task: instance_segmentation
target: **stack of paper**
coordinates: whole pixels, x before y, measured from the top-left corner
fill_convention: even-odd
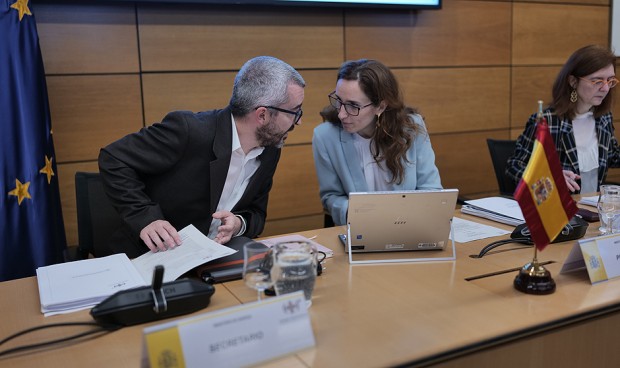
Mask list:
[[[118,291],[149,284],[140,275],[129,259],[125,254],[116,254],[111,256],[59,264],[38,268],[36,272],[39,290],[42,313],[49,315],[69,312],[94,306],[107,297]]]
[[[588,205],[593,207],[597,207],[598,200],[599,196],[597,195],[598,196],[582,197],[578,202],[579,204],[583,204]]]
[[[78,310],[92,307],[107,297],[119,291],[151,284],[154,267],[158,265],[164,265],[164,282],[172,281],[188,271],[204,263],[235,253],[234,249],[219,244],[208,238],[193,226],[193,224],[179,231],[182,241],[182,245],[164,252],[148,252],[131,261],[125,254],[116,254],[111,256],[64,263],[38,268],[37,274],[42,314],[49,315],[72,312]]]
[[[480,199],[465,201],[466,204],[461,207],[461,212],[514,226],[520,225],[525,222],[522,212],[516,200],[502,197],[489,197]]]

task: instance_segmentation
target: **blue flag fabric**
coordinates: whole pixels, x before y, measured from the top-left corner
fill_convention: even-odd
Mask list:
[[[66,244],[53,142],[45,76],[34,16],[27,0],[0,0],[0,214],[0,282],[34,275],[37,267],[63,262]]]

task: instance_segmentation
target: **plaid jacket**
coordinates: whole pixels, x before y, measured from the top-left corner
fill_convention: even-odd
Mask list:
[[[561,121],[552,109],[546,109],[543,114],[547,121],[551,135],[555,144],[561,165],[563,170],[569,170],[580,175],[577,152],[573,129],[572,121],[568,120]],[[598,183],[599,187],[606,180],[608,167],[620,167],[620,148],[614,134],[613,118],[611,112],[595,119],[595,124],[598,141],[599,152]],[[514,155],[508,159],[506,173],[511,178],[517,183],[521,177],[526,167],[532,152],[536,131],[536,113],[529,118],[523,133],[517,139]]]

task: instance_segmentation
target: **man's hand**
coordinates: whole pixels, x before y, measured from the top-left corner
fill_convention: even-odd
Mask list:
[[[218,233],[214,239],[217,243],[224,244],[228,242],[235,235],[240,231],[242,225],[240,219],[232,213],[228,211],[220,211],[213,213],[212,218],[221,220],[221,224],[218,228]]]
[[[182,243],[180,236],[176,230],[168,221],[162,220],[156,220],[141,230],[140,237],[152,252],[165,251],[174,248]]]
[[[580,190],[580,187],[575,180],[580,179],[580,176],[568,170],[563,170],[563,174],[568,188],[571,192],[575,192],[576,190]]]

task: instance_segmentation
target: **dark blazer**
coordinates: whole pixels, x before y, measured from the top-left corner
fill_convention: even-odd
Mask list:
[[[225,109],[196,113],[181,111],[169,113],[162,121],[123,138],[101,149],[99,157],[99,167],[107,195],[126,224],[112,236],[108,249],[98,253],[102,255],[124,252],[130,257],[135,257],[149,250],[139,238],[139,233],[145,226],[158,219],[167,220],[178,230],[192,223],[204,234],[208,234],[212,216],[216,209],[224,186],[231,157],[232,143],[232,124],[230,107]],[[268,197],[281,150],[267,146],[259,158],[260,166],[250,181],[245,192],[232,210],[236,214],[243,216],[247,224],[245,236],[256,237],[262,232],[265,222]]]

